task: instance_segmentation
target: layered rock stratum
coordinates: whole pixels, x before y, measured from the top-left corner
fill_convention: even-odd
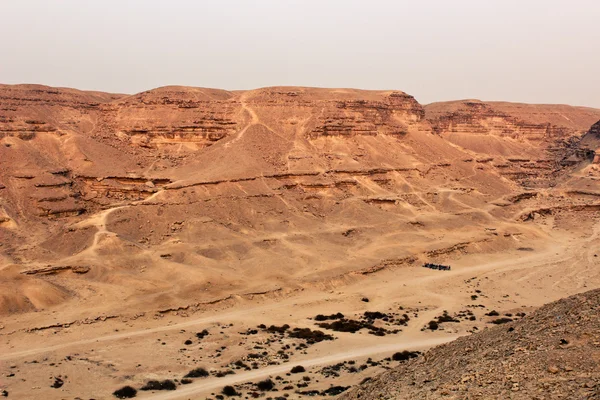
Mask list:
[[[29,374],[22,381],[12,380],[6,387],[25,397],[32,386],[46,388],[45,384],[33,382],[75,351],[86,359],[98,388],[82,383],[86,378],[74,364],[60,366],[80,383],[67,382],[62,389],[70,395],[106,398],[108,387],[126,382],[141,386],[141,381],[205,363],[219,369],[252,351],[238,332],[211,336],[206,346],[227,347],[222,356],[190,356],[160,335],[171,330],[183,335],[188,327],[210,323],[214,332],[227,321],[250,331],[265,323],[318,328],[312,317],[319,313],[399,312],[399,307],[413,310],[401,329],[375,323],[387,337],[338,333],[333,344],[316,343],[306,354],[312,364],[372,354],[351,349],[366,348],[379,355],[376,340],[385,342],[385,349],[424,348],[486,327],[493,307],[512,313],[526,311],[550,301],[600,286],[597,263],[600,210],[600,109],[562,105],[538,105],[467,100],[422,105],[406,92],[283,87],[238,91],[172,86],[130,95],[101,93],[34,85],[0,85],[0,338],[0,358]],[[461,324],[430,332],[426,324],[446,311],[475,318]],[[160,365],[146,358],[156,342],[165,344]],[[188,395],[206,395],[219,384],[211,382],[188,389]],[[425,261],[453,265],[445,274],[420,267]],[[288,363],[273,347],[262,366]],[[361,371],[339,379],[349,386],[373,374]],[[52,399],[58,392],[41,389],[34,395]],[[25,358],[46,353],[45,361],[33,364]],[[127,346],[128,336],[115,330],[133,333],[137,346]],[[228,378],[232,384],[244,381],[241,374]],[[45,344],[30,348],[32,338]],[[106,342],[100,351],[95,340]]]

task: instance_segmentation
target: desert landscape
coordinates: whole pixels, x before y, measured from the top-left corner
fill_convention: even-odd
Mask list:
[[[573,106],[462,100],[423,104],[405,92],[272,86],[243,92],[170,85],[131,95],[33,85],[0,85],[0,395],[13,399],[221,399],[228,398],[461,399],[600,399],[600,109]]]

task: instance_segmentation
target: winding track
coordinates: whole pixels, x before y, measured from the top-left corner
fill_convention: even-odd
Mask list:
[[[336,353],[325,356],[307,359],[298,359],[291,363],[259,369],[227,376],[222,378],[209,378],[185,387],[181,388],[174,392],[162,393],[155,394],[147,397],[141,396],[139,397],[155,400],[168,400],[184,398],[190,398],[185,396],[196,395],[226,386],[266,378],[272,375],[288,373],[292,366],[300,364],[305,367],[312,367],[322,365],[337,363],[346,360],[380,354],[388,354],[392,352],[410,349],[417,349],[426,348],[449,342],[456,339],[458,335],[450,335],[445,337],[419,340],[420,341],[412,341],[408,343],[400,341],[398,343],[374,346]]]

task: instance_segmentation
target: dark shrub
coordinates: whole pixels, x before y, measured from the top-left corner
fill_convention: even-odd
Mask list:
[[[189,340],[187,340],[183,343],[186,345],[190,345],[194,343],[192,341],[188,339]]]
[[[304,339],[311,344],[320,342],[326,340],[332,340],[335,338],[332,336],[324,333],[318,330],[314,330],[314,331],[309,328],[296,328],[292,331],[288,332],[288,336],[292,338]]]
[[[373,320],[376,319],[380,319],[389,318],[389,315],[379,312],[370,312],[368,311],[363,314],[365,319],[369,319]]]
[[[337,312],[339,313],[328,315],[324,315],[320,314],[314,317],[314,320],[318,321],[322,321],[340,319],[344,318],[344,314]]]
[[[493,310],[485,314],[487,316],[499,316],[499,313],[497,311]]]
[[[432,330],[436,330],[440,327],[439,326],[437,322],[432,320],[433,321],[429,321],[428,325],[428,329]]]
[[[136,389],[130,386],[125,386],[113,392],[113,396],[120,399],[132,398],[136,397],[137,393]]]
[[[324,396],[324,395],[335,396],[340,394],[345,391],[349,389],[351,387],[338,386],[334,386],[322,391],[321,395]]]
[[[181,379],[181,384],[190,384],[194,381],[193,380],[185,378],[183,379]]]
[[[257,388],[262,391],[269,391],[273,389],[275,385],[273,381],[271,379],[268,379],[261,381],[256,384]]]
[[[220,377],[224,377],[228,375],[234,374],[236,373],[232,370],[226,370],[224,371],[219,371],[215,373],[215,377],[222,378]]]
[[[290,372],[294,374],[297,373],[301,373],[306,371],[304,367],[299,365],[293,367]]]
[[[503,317],[491,321],[491,323],[496,324],[502,324],[514,321],[510,318]]]
[[[201,368],[197,368],[188,372],[184,377],[185,378],[195,378],[206,377],[209,375],[208,371],[205,370],[207,369]]]
[[[226,395],[227,396],[238,396],[239,394],[233,386],[228,386],[230,385],[226,386],[222,389],[222,394]]]
[[[454,318],[447,313],[447,311],[444,311],[443,315],[437,317],[437,321],[438,323],[449,322],[460,322],[460,321]]]
[[[405,361],[411,358],[415,358],[419,356],[419,352],[413,352],[405,350],[401,352],[397,352],[393,354],[392,359],[395,361]]]
[[[307,391],[298,391],[297,393],[301,395],[310,397],[319,396],[320,394],[321,393],[317,390],[309,390]]]
[[[177,388],[175,383],[171,380],[165,380],[161,381],[151,380],[146,383],[140,390],[144,391],[155,390],[176,390]]]
[[[279,327],[278,326],[272,325],[265,330],[268,332],[274,333],[278,333],[282,334],[290,328],[291,327],[287,324],[285,324]]]
[[[206,336],[209,335],[209,332],[205,329],[201,332],[196,333],[197,338],[202,339]]]

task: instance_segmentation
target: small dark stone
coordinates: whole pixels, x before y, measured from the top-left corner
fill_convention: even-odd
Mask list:
[[[53,388],[59,388],[63,386],[64,385],[64,381],[60,378],[55,376],[53,384],[50,386]]]

